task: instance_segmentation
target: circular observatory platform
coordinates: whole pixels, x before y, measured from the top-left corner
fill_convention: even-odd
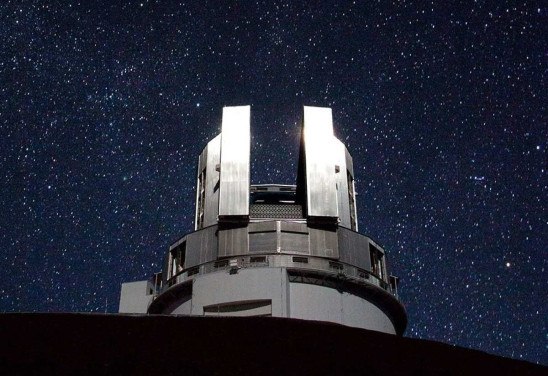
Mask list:
[[[331,108],[305,107],[296,185],[266,184],[250,184],[250,106],[223,108],[221,133],[209,142],[199,157],[197,172],[195,230],[173,243],[166,254],[163,271],[154,275],[151,280],[123,283],[119,312],[205,316],[269,316],[330,322],[392,334],[402,335],[407,325],[407,315],[397,295],[398,278],[388,274],[385,250],[374,240],[358,232],[353,160],[345,145],[334,136]]]

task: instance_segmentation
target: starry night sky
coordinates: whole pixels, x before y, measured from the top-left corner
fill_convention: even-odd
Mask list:
[[[546,61],[547,9],[533,2],[478,1],[454,2],[403,1],[333,2],[230,2],[120,1],[72,1],[4,1],[0,6],[0,206],[3,210],[0,219],[0,312],[37,311],[117,312],[121,282],[147,278],[159,269],[168,244],[192,229],[197,157],[209,139],[218,134],[224,105],[252,105],[252,183],[295,183],[302,105],[332,106],[337,137],[346,143],[354,159],[361,231],[380,241],[387,251],[392,273],[402,277],[400,293],[410,315],[407,336],[431,339],[516,358],[547,364],[547,190]]]

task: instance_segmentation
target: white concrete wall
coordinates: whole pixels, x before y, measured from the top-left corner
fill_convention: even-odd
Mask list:
[[[203,307],[215,304],[221,304],[242,301],[248,301],[270,299],[272,300],[272,316],[279,317],[289,317],[288,302],[289,283],[286,270],[282,268],[258,268],[240,269],[236,274],[229,274],[228,270],[208,274],[195,278],[193,286],[192,309],[192,315],[204,315]]]
[[[335,289],[323,286],[300,283],[291,283],[290,288],[290,296],[291,318],[335,322],[340,324],[383,332],[392,334],[396,333],[394,326],[386,314],[375,305],[360,297],[344,292],[340,292]]]
[[[380,308],[363,298],[346,292],[341,292],[331,287],[301,283],[290,283],[285,268],[257,268],[240,269],[236,274],[230,274],[228,270],[220,271],[199,276],[194,279],[193,284],[192,299],[173,304],[164,313],[177,314],[204,315],[204,306],[219,305],[262,300],[272,300],[272,316],[331,322],[392,334],[396,334],[394,326],[388,317]],[[240,315],[244,313],[233,312],[224,314],[234,316]]]
[[[152,299],[152,295],[147,295],[148,281],[139,281],[124,283],[122,284],[119,308],[119,313],[146,313],[149,305]]]
[[[190,315],[192,310],[192,300],[190,299],[177,306],[170,312],[166,312],[164,313],[177,314],[186,315]]]

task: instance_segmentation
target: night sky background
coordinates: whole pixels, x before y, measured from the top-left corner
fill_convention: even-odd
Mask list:
[[[392,273],[402,277],[400,294],[410,315],[406,336],[436,340],[548,365],[547,203],[546,46],[548,9],[539,2],[472,1],[431,3],[426,1],[308,2],[300,5],[293,1],[237,2],[113,1],[71,2],[3,1],[0,7],[0,215],[0,312],[26,311],[117,312],[121,282],[148,278],[160,265],[169,244],[193,228],[197,156],[208,141],[218,133],[224,105],[252,105],[252,183],[295,183],[302,105],[332,106],[337,136],[347,145],[354,159],[360,230],[378,240],[387,251]]]

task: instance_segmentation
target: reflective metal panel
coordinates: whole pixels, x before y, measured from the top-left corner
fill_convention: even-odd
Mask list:
[[[293,232],[288,232],[282,231],[279,236],[280,248],[280,252],[309,254],[310,253],[309,246],[309,237],[307,233]]]
[[[335,165],[337,166],[335,175],[337,190],[337,202],[339,218],[339,225],[347,228],[351,228],[351,222],[349,197],[346,158],[346,148],[340,140],[334,138],[334,147]]]
[[[334,218],[338,217],[337,199],[335,175],[335,163],[336,157],[335,138],[333,134],[332,114],[330,108],[312,107],[304,106],[304,113],[303,134],[305,158],[307,203],[307,215],[310,217],[330,217]]]
[[[347,169],[351,174],[353,178],[354,176],[353,161],[352,157],[349,152],[347,148],[345,146],[345,156],[347,168]]]
[[[267,221],[269,222],[264,222],[250,223],[248,228],[250,233],[253,232],[267,232],[271,231],[276,232],[277,230],[277,222],[275,221]]]
[[[354,174],[353,165],[353,160],[348,150],[345,146],[345,156],[347,169],[348,183],[350,202],[351,229],[358,232],[357,202],[357,194],[355,188]]]
[[[197,230],[203,227],[204,204],[205,196],[204,187],[204,177],[205,161],[207,158],[207,145],[200,155],[198,161],[196,188],[195,212],[194,229]]]
[[[339,260],[346,263],[357,266],[362,269],[369,271],[371,268],[369,252],[369,239],[365,236],[356,232],[354,232],[344,228],[338,228],[338,234],[339,250],[340,256]]]
[[[232,256],[237,255],[247,254],[249,249],[248,240],[248,231],[247,226],[231,225],[224,225],[219,227],[218,238],[219,244],[218,257]]]
[[[336,158],[336,174],[335,174],[337,185],[337,201],[339,213],[339,225],[350,229],[356,231],[358,230],[357,223],[356,200],[354,186],[353,161],[346,147],[342,142],[335,138],[336,150],[335,156]]]
[[[250,156],[250,106],[239,106],[237,107],[224,107],[223,114],[221,140],[220,187],[219,208],[219,217],[234,216],[249,216]]]
[[[197,175],[196,192],[195,230],[210,226],[216,224],[218,217],[219,195],[219,173],[217,167],[220,162],[220,135],[218,135],[207,144],[199,158]]]
[[[277,252],[277,244],[278,236],[276,231],[269,232],[249,232],[249,253],[265,253],[269,252],[273,253]]]
[[[207,227],[217,223],[219,212],[219,196],[220,174],[217,168],[220,162],[221,135],[218,135],[208,143],[207,150],[206,170],[205,203],[203,227]]]
[[[290,222],[280,221],[280,230],[283,232],[290,232],[308,234],[308,228],[306,224],[302,223]]]
[[[217,257],[218,239],[216,235],[217,226],[211,226],[195,232],[194,232],[186,236],[186,251],[185,268],[189,268],[203,263],[215,260]]]
[[[318,228],[309,226],[309,234],[310,254],[314,256],[334,258],[336,259],[339,258],[339,249],[338,245],[337,232],[335,226],[332,226],[332,228],[327,228],[324,226]]]

